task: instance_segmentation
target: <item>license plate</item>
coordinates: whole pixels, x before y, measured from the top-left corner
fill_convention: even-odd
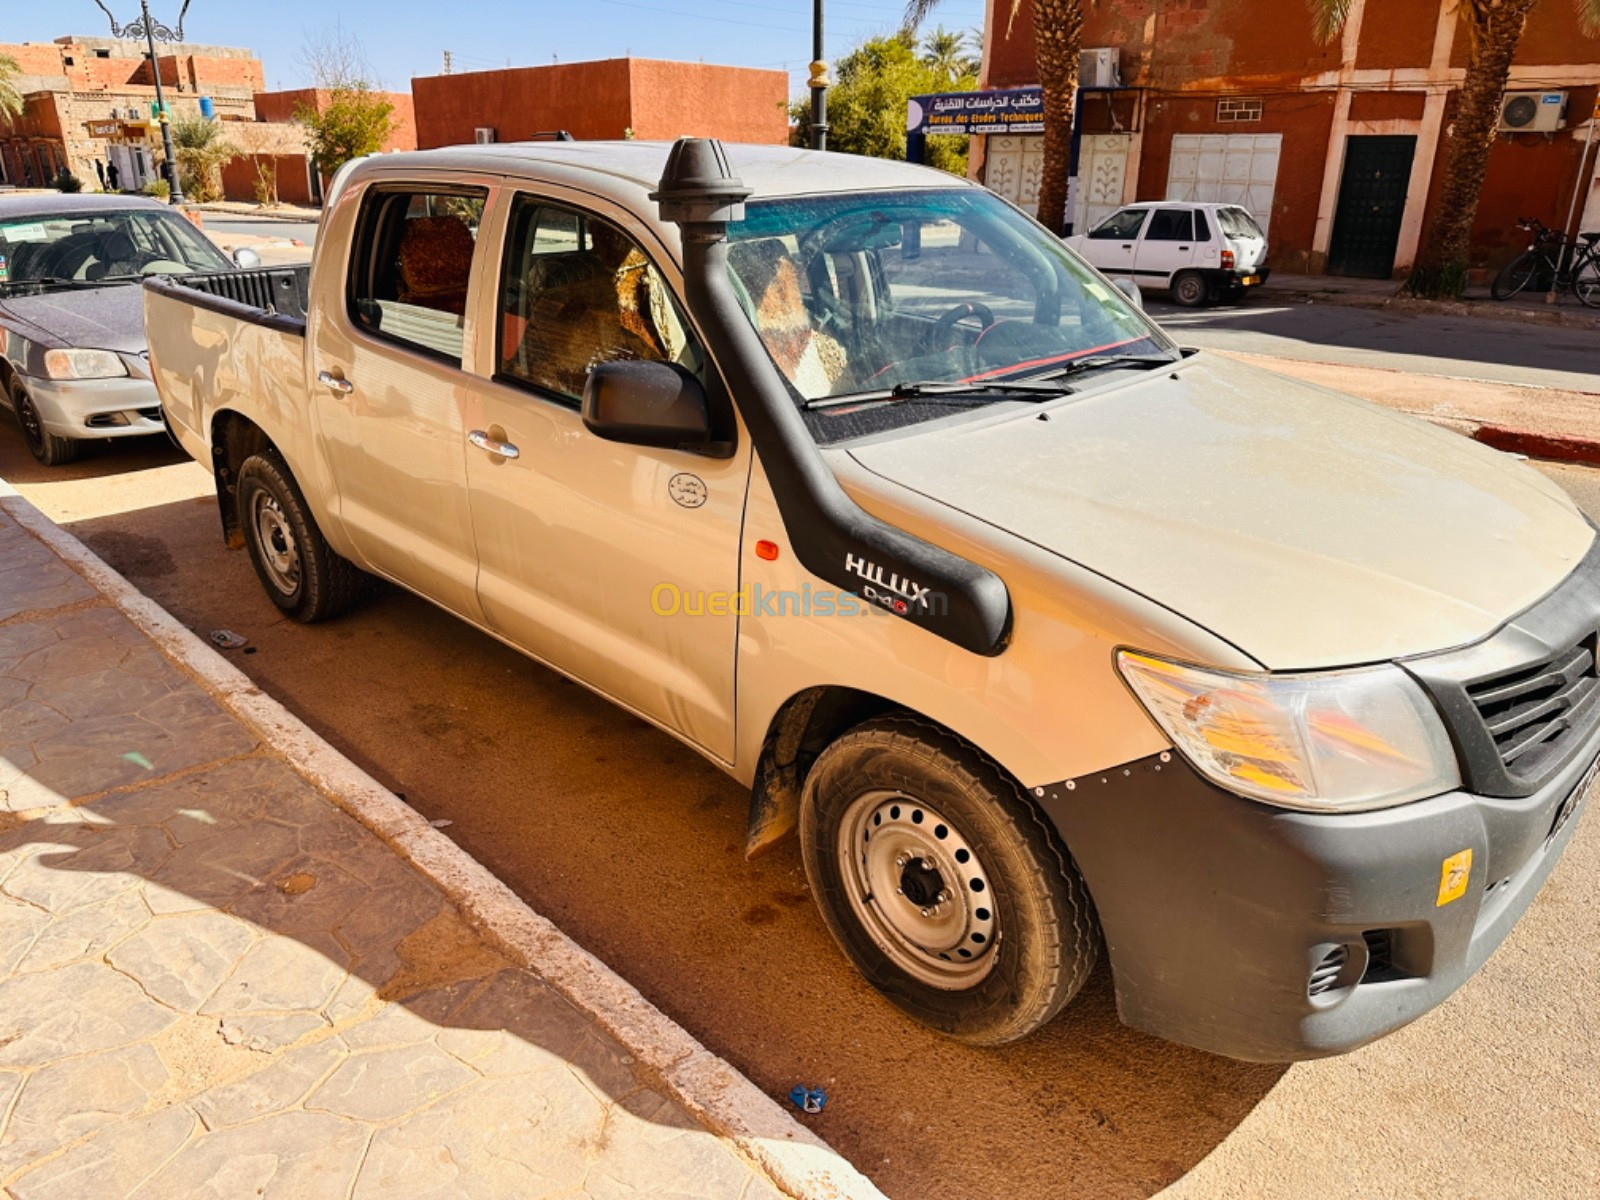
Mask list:
[[[1563,803],[1553,823],[1549,836],[1552,840],[1562,829],[1574,813],[1581,802],[1586,792],[1600,774],[1600,757],[1589,767]]]
[[[1258,285],[1260,281],[1259,275],[1247,275],[1241,279],[1241,285],[1246,287]]]

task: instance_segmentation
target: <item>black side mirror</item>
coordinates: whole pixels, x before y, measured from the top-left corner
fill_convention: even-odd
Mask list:
[[[617,442],[670,449],[703,447],[712,440],[711,425],[707,396],[698,378],[673,363],[622,360],[598,364],[590,370],[582,396],[581,413],[585,426],[598,437]]]

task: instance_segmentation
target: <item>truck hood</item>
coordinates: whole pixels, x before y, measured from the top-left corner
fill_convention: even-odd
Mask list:
[[[1181,614],[1273,669],[1311,669],[1353,665],[1436,651],[1478,640],[1555,587],[1583,558],[1595,533],[1565,494],[1536,471],[1464,437],[1341,394],[1204,354],[1177,369],[984,424],[956,423],[852,448],[851,456],[867,470],[1090,569]]]
[[[74,347],[112,350],[136,355],[146,348],[141,286],[133,282],[89,288],[67,288],[42,294],[12,296],[0,301],[0,312],[17,322],[24,322],[38,332],[24,331],[28,338],[54,348]]]

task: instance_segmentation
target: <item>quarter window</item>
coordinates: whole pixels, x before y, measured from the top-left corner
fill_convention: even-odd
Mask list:
[[[673,362],[699,374],[703,360],[666,282],[638,244],[614,224],[594,216],[523,197],[513,207],[501,288],[501,314],[497,358],[499,375],[575,402],[581,396],[590,368],[602,362],[624,360]]]
[[[350,319],[375,335],[460,364],[462,359],[464,315],[477,234],[487,193],[481,190],[441,192],[382,189],[371,194],[365,203],[358,228],[350,285]]]
[[[1138,208],[1123,210],[1113,214],[1089,234],[1090,239],[1107,240],[1131,240],[1137,237],[1149,210]]]

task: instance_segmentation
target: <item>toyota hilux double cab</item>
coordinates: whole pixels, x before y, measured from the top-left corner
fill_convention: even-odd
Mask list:
[[[171,429],[215,478],[225,538],[247,551],[272,602],[300,622],[330,619],[357,598],[364,573],[396,582],[680,739],[750,788],[747,844],[753,852],[796,830],[810,887],[837,945],[887,998],[915,1018],[973,1044],[1000,1044],[1034,1031],[1071,1000],[1103,954],[1125,1023],[1245,1060],[1291,1060],[1347,1051],[1421,1016],[1474,973],[1528,907],[1570,840],[1600,753],[1600,553],[1595,530],[1556,486],[1509,456],[1365,402],[1180,347],[1058,239],[983,188],[929,169],[862,158],[686,139],[675,144],[550,142],[399,153],[355,162],[334,181],[310,269],[176,276],[144,284],[152,369]]]

